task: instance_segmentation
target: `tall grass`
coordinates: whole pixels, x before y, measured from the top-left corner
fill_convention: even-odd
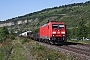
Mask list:
[[[75,58],[74,57],[55,50],[52,50],[48,48],[40,45],[38,43],[36,43],[33,41],[27,44],[26,46],[32,57],[34,60],[74,60]],[[33,42],[33,43],[32,43]]]
[[[4,42],[3,42],[1,47],[0,48],[0,60],[7,60],[9,56],[11,53],[12,47],[13,47],[10,41],[6,41]]]
[[[14,47],[13,52],[10,57],[9,59],[12,60],[27,60],[27,56],[26,58],[24,51],[22,47],[18,42]]]

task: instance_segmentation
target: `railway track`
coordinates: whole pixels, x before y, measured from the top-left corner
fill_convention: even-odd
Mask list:
[[[61,46],[59,47],[70,51],[71,51],[81,54],[85,56],[90,56],[90,51],[85,49],[75,48],[77,47],[65,46]]]
[[[70,47],[78,49],[79,48],[84,51],[90,52],[90,47],[79,45],[69,45]]]
[[[70,44],[69,42],[65,44],[60,46],[47,44],[48,43],[37,42],[38,44],[48,47],[48,48],[56,50],[62,52],[66,54],[72,55],[79,60],[90,60],[90,45],[86,44],[84,44],[72,43]]]

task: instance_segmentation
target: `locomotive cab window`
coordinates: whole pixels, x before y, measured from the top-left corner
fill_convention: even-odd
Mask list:
[[[53,24],[52,27],[52,29],[56,28],[60,28],[61,29],[65,27],[63,24]]]
[[[54,28],[58,28],[58,25],[57,24],[53,24],[52,26],[53,30]]]
[[[61,29],[64,28],[64,27],[63,23],[62,25],[59,25],[60,30]]]

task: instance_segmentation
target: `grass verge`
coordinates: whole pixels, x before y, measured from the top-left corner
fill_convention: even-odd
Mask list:
[[[10,60],[27,60],[26,56],[23,54],[25,54],[23,49],[21,45],[19,43],[15,43],[17,44],[15,45],[11,55],[9,59]]]
[[[12,47],[13,47],[11,41],[6,41],[4,42],[3,42],[1,47],[0,48],[0,60],[7,60],[9,57],[11,53]]]
[[[68,42],[80,43],[86,44],[90,44],[90,41],[85,40],[81,41],[83,40],[68,40]]]

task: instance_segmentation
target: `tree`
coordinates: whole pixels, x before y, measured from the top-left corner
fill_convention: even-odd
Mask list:
[[[15,39],[15,32],[14,34],[12,30],[11,29],[9,36],[10,39],[13,40]]]
[[[71,37],[72,35],[72,38],[77,38],[78,37],[77,34],[77,28],[73,28],[71,32],[72,33]]]
[[[84,23],[83,18],[79,23],[78,31],[78,35],[81,39],[82,38],[87,36],[87,29],[86,31],[87,27],[85,25],[85,21]]]
[[[0,42],[1,42],[5,41],[8,36],[9,36],[9,32],[7,28],[7,26],[6,28],[5,26],[1,28],[0,31]]]
[[[88,30],[88,36],[86,36],[90,38],[90,22],[89,25],[87,32]]]
[[[67,39],[70,39],[71,37],[71,29],[67,29]]]

